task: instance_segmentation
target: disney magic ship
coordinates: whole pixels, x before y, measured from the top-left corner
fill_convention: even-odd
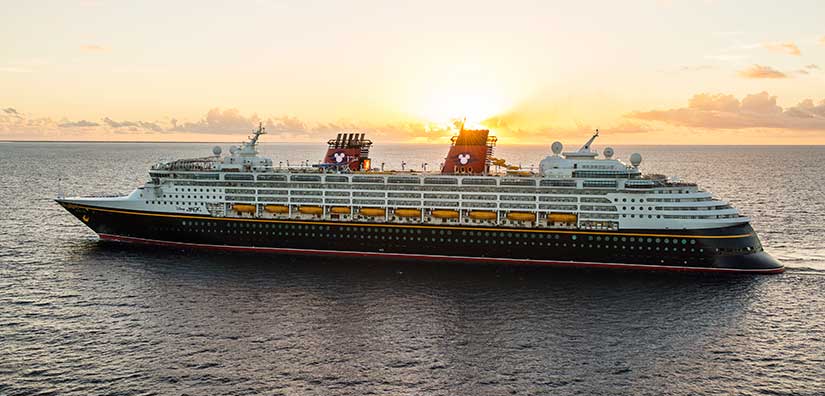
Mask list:
[[[344,133],[329,141],[325,159],[317,166],[275,167],[271,159],[260,156],[256,144],[266,130],[260,126],[247,141],[223,157],[218,146],[209,157],[157,163],[149,171],[150,180],[125,197],[58,197],[57,202],[105,240],[182,247],[289,254],[330,255],[422,260],[685,271],[777,273],[784,267],[764,250],[747,217],[694,184],[674,181],[661,175],[640,172],[641,155],[631,154],[629,165],[613,157],[614,151],[608,147],[600,154],[591,147],[599,131],[576,151],[563,152],[563,145],[556,141],[536,172],[512,168],[492,156],[496,140],[487,130],[460,129],[439,172],[372,170],[369,152],[372,142],[361,133]]]

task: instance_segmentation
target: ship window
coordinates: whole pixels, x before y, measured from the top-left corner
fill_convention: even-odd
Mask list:
[[[425,178],[424,179],[424,184],[457,184],[458,180],[456,178],[434,177],[427,177]]]

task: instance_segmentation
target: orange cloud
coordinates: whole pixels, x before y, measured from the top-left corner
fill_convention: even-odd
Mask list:
[[[738,72],[739,76],[746,78],[755,79],[774,79],[787,78],[788,76],[784,73],[771,67],[755,64],[749,68],[742,70]]]
[[[793,42],[781,43],[774,42],[770,43],[763,43],[762,47],[767,49],[773,52],[782,53],[795,56],[800,56],[801,52],[797,45]]]
[[[816,104],[810,98],[794,106],[784,109],[777,104],[776,97],[764,92],[748,95],[740,101],[731,95],[719,94],[696,94],[690,100],[687,107],[665,110],[639,111],[626,114],[625,117],[634,119],[658,122],[678,126],[719,129],[775,128],[780,129],[825,131],[825,99]]]

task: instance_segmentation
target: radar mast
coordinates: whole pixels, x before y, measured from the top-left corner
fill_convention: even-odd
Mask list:
[[[599,129],[596,129],[594,134],[579,150],[579,152],[589,152],[590,150],[591,145],[594,141],[599,135]]]

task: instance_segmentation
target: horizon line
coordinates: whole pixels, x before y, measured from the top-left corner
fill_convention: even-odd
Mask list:
[[[95,140],[20,140],[0,139],[0,143],[93,143],[98,144],[103,143],[126,144],[145,143],[160,144],[164,143],[175,144],[187,143],[198,144],[235,144],[239,142],[235,141],[142,141],[138,140],[134,141],[117,141]],[[669,144],[665,143],[659,144],[624,144],[604,145],[609,146],[694,146],[717,147],[825,147],[825,144],[700,144]],[[280,145],[299,144],[324,144],[310,141],[300,141],[298,142],[260,142],[259,144],[265,145],[272,144]],[[389,142],[389,144],[406,145],[431,145],[436,146],[442,144],[436,143],[408,142]],[[505,146],[540,146],[548,143],[512,143]]]

